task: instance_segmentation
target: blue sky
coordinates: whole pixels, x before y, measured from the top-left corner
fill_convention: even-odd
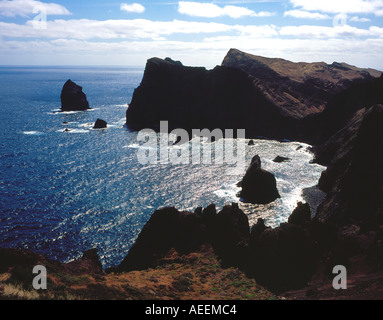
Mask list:
[[[154,56],[163,58],[168,56],[181,61],[187,65],[200,65],[210,68],[221,63],[229,48],[236,48],[254,54],[305,62],[324,61],[330,64],[334,61],[345,62],[362,67],[383,68],[383,0],[268,0],[248,1],[244,0],[220,1],[120,1],[80,0],[72,1],[0,0],[0,65],[111,65],[144,66],[147,59]]]

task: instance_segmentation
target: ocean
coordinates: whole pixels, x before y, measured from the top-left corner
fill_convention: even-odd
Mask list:
[[[136,132],[130,132],[125,126],[125,114],[135,88],[140,84],[144,70],[139,68],[111,67],[0,67],[0,247],[27,248],[53,259],[66,262],[79,258],[86,249],[97,248],[104,267],[117,266],[133,244],[142,228],[156,209],[174,205],[177,209],[193,211],[198,207],[205,207],[214,202],[218,208],[239,201],[236,195],[239,189],[236,184],[243,177],[246,168],[234,175],[227,175],[228,164],[217,165],[195,164],[140,164],[137,155],[139,144]],[[286,221],[298,202],[303,200],[302,189],[316,185],[324,167],[312,163],[313,155],[306,144],[295,142],[284,143],[266,140],[254,140],[254,145],[245,147],[247,165],[255,154],[260,154],[263,168],[275,174],[281,198],[270,204],[262,206],[239,203],[253,225],[260,216],[265,219],[267,225],[274,227]],[[92,110],[80,112],[60,112],[60,96],[62,87],[68,78],[82,86]],[[108,122],[108,129],[92,130],[93,125],[98,117]],[[290,158],[290,162],[276,163],[272,161],[277,155]],[[191,148],[191,143],[183,147]]]

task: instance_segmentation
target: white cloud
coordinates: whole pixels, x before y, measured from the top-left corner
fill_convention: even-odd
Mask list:
[[[129,4],[123,3],[120,6],[120,10],[123,11],[125,11],[131,13],[142,13],[145,11],[145,7],[138,3]]]
[[[70,13],[64,6],[54,3],[44,3],[39,1],[31,0],[0,0],[0,15],[8,17],[23,16],[23,17],[30,16],[35,13],[34,9],[40,10],[44,9],[47,15],[69,15]]]
[[[291,36],[301,38],[321,38],[325,39],[336,38],[346,38],[355,39],[365,37],[383,37],[383,28],[373,26],[368,29],[362,29],[354,27],[347,25],[342,25],[334,27],[319,26],[305,25],[300,26],[289,26],[283,27],[279,29],[279,34],[283,36]]]
[[[258,17],[268,17],[275,16],[276,14],[275,12],[261,11],[260,12],[256,13],[258,12],[254,12],[251,16]]]
[[[324,14],[316,12],[312,12],[301,10],[289,10],[291,11],[286,11],[284,14],[285,17],[289,17],[307,19],[322,20],[326,19],[330,19],[330,17],[326,14]]]
[[[5,41],[0,39],[0,59],[4,62],[16,64],[57,64],[58,62],[71,65],[75,63],[81,65],[95,64],[135,65],[144,66],[147,59],[154,56],[163,57],[170,56],[174,59],[182,61],[186,65],[213,67],[220,63],[230,47],[235,47],[246,52],[268,57],[278,57],[298,62],[300,61],[311,62],[324,61],[331,64],[333,61],[346,62],[361,67],[371,67],[383,70],[381,55],[383,51],[383,39],[349,39],[345,38],[323,39],[311,39],[253,38],[246,36],[234,36],[232,37],[207,38],[203,41],[133,41],[105,42],[65,39],[59,39],[48,41]]]
[[[354,16],[350,18],[350,21],[357,22],[370,22],[371,20],[372,19],[361,17],[363,18],[361,18],[357,16]]]
[[[47,38],[52,39],[59,38],[87,40],[92,39],[141,39],[164,40],[164,36],[176,34],[203,34],[226,33],[232,33],[242,35],[277,36],[276,26],[230,25],[221,23],[205,22],[197,22],[176,20],[170,21],[153,21],[145,19],[121,20],[107,20],[103,21],[83,19],[77,20],[68,20],[58,19],[51,21],[47,21],[47,28],[43,30],[33,28],[33,21],[28,21],[26,24],[22,25],[12,23],[0,22],[0,37],[29,38]]]
[[[318,0],[290,0],[290,2],[294,7],[298,7],[306,11],[316,11],[328,13],[352,13],[354,14],[359,13],[381,15],[383,14],[383,0]]]
[[[213,18],[225,16],[228,16],[232,18],[239,18],[247,16],[260,17],[265,17],[272,16],[274,13],[262,11],[257,13],[245,7],[242,7],[229,5],[221,7],[212,3],[189,2],[181,1],[178,4],[178,12],[189,16],[200,17]]]
[[[0,38],[61,39],[92,40],[98,40],[102,39],[111,40],[142,40],[149,39],[157,41],[163,41],[169,36],[179,34],[184,34],[193,35],[199,40],[203,34],[213,37],[218,37],[247,36],[253,38],[266,38],[291,37],[325,39],[346,37],[350,38],[367,37],[383,37],[383,28],[372,26],[367,29],[357,28],[346,24],[333,27],[309,25],[291,26],[278,27],[273,25],[243,25],[237,24],[233,25],[221,23],[207,22],[198,22],[177,20],[169,21],[153,21],[145,19],[119,20],[105,20],[105,21],[82,19],[78,20],[70,20],[56,19],[58,20],[47,21],[47,28],[43,30],[33,28],[33,21],[29,21],[23,25],[5,22],[0,22]]]

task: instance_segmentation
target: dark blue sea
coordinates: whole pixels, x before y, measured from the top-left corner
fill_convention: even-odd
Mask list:
[[[156,209],[167,206],[174,206],[181,210],[192,210],[215,203],[219,209],[226,204],[239,201],[235,194],[240,190],[235,186],[246,171],[240,172],[236,175],[226,175],[227,165],[183,165],[161,164],[141,165],[137,159],[137,133],[129,132],[125,126],[125,114],[134,91],[142,79],[143,69],[116,67],[0,67],[0,247],[28,248],[54,259],[66,262],[80,257],[86,249],[97,248],[104,267],[118,265],[134,242],[142,228]],[[253,224],[258,217],[263,217],[270,226],[276,226],[285,221],[296,205],[302,198],[302,190],[316,184],[324,168],[311,162],[313,156],[308,150],[308,146],[299,142],[283,143],[272,141],[256,140],[255,145],[247,148],[247,162],[257,153],[261,156],[263,167],[276,175],[281,198],[265,207],[239,203]],[[59,112],[61,89],[68,78],[82,86],[92,109],[84,112]],[[108,129],[92,130],[93,125],[97,118],[108,121]],[[278,154],[292,159],[287,163],[276,163],[272,161]]]

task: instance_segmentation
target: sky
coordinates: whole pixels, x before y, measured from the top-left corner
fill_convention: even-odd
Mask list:
[[[147,60],[152,57],[170,57],[187,65],[211,68],[220,64],[229,49],[234,48],[256,55],[282,58],[297,62],[344,62],[361,67],[369,67],[383,70],[383,0],[282,0],[176,1],[168,0],[127,2],[91,0],[76,0],[47,2],[32,0],[0,0],[0,65],[111,65],[144,67]]]

